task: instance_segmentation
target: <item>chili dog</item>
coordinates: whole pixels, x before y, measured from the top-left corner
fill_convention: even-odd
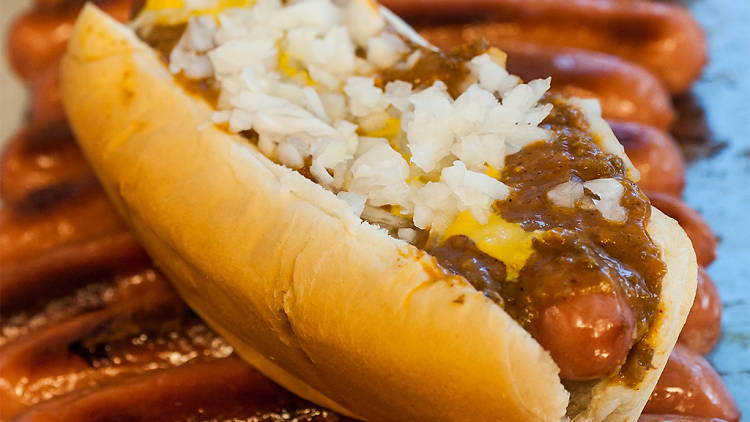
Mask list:
[[[445,0],[388,0],[383,3],[417,26],[421,30],[430,33],[444,31],[449,35],[434,35],[466,42],[483,36],[492,43],[513,40],[587,49],[618,55],[643,66],[658,76],[672,93],[682,93],[699,76],[706,61],[706,44],[704,34],[690,14],[681,6],[649,2],[624,2],[617,0],[579,0],[562,2],[551,0],[477,0],[467,1]]]
[[[331,29],[327,44],[339,50],[331,63],[315,45],[304,48],[294,42],[299,32],[289,32],[287,50],[246,64],[272,67],[272,80],[283,79],[288,97],[249,97],[248,108],[264,102],[262,116],[218,108],[240,101],[210,90],[225,76],[206,81],[205,48],[200,32],[217,30],[210,15],[190,20],[183,34],[165,26],[182,24],[187,10],[147,6],[134,25],[141,37],[161,50],[156,52],[93,7],[85,8],[63,62],[62,97],[77,136],[109,194],[156,261],[190,304],[236,347],[241,356],[291,390],[318,403],[372,419],[455,419],[470,409],[475,421],[503,414],[514,419],[562,418],[566,413],[578,419],[636,418],[677,336],[693,297],[695,265],[688,240],[676,224],[651,207],[632,181],[638,176],[593,102],[544,95],[546,81],[522,84],[503,70],[504,54],[476,44],[447,55],[435,51],[386,11],[363,1],[336,5],[261,2],[252,9],[220,14],[223,29],[242,16],[255,22],[285,22],[276,12],[298,17],[301,31]],[[454,145],[455,163],[440,163],[448,152],[432,148],[458,125],[431,132],[439,120],[423,120],[447,108],[481,99],[491,112],[516,124],[485,129],[504,134],[510,152],[471,163],[469,144]],[[589,366],[569,361],[565,348],[582,344],[613,323],[606,346],[619,358]],[[333,120],[337,79],[350,74],[355,42],[362,46],[359,79],[346,79],[344,114],[356,124]],[[569,328],[582,342],[560,344],[544,327],[585,311],[591,326]],[[521,245],[532,245],[531,256],[508,255],[505,244],[482,239],[489,232],[514,236]],[[317,145],[305,154],[277,132],[303,123],[309,130],[292,129],[300,141]],[[473,179],[472,194],[458,207],[451,182],[461,172],[456,186]],[[548,164],[541,156],[582,177],[550,173],[546,182],[535,178]],[[379,92],[393,96],[388,115],[374,113]],[[639,275],[629,281],[610,262],[637,265]],[[235,213],[232,225],[211,224],[211,236],[202,236],[206,222]],[[201,247],[201,259],[190,251],[200,243],[195,236],[230,247]],[[254,40],[275,50],[272,38],[249,38],[229,46],[250,46]],[[632,288],[652,289],[644,303],[627,293]],[[589,226],[613,241],[591,244]],[[297,89],[311,101],[304,110],[292,101]],[[340,131],[366,138],[359,149],[356,136],[347,148]],[[176,140],[190,140],[190,153],[181,154]],[[250,270],[238,262],[278,263]],[[251,137],[247,139],[218,129],[211,121]],[[612,195],[627,197],[628,209],[619,208]],[[404,178],[371,184],[385,173]],[[510,368],[523,368],[525,382],[516,378]],[[549,289],[550,285],[564,285],[573,295]],[[158,109],[181,118],[160,120]],[[563,388],[557,371],[575,387]],[[622,405],[616,409],[602,405],[616,399]],[[374,164],[397,167],[378,173]],[[321,331],[324,318],[338,320]],[[324,146],[309,137],[328,136]],[[624,251],[638,250],[638,263]],[[581,218],[581,233],[569,217]],[[503,110],[493,92],[503,93]],[[177,76],[170,76],[162,57]],[[400,385],[398,397],[389,386]],[[362,378],[378,381],[362,386]],[[472,399],[455,401],[456,394]],[[570,232],[547,229],[570,227]],[[628,230],[628,240],[617,235]]]

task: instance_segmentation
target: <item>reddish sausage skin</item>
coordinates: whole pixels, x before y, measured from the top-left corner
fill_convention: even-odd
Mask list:
[[[527,80],[552,77],[553,89],[568,86],[578,87],[593,92],[600,101],[605,117],[627,121],[634,121],[665,129],[673,122],[675,116],[669,93],[653,74],[641,67],[616,56],[592,51],[507,40],[498,42],[497,46],[508,54],[507,66],[509,71]]]
[[[651,127],[635,123],[613,121],[609,121],[611,127],[621,144],[625,147],[626,153],[640,173],[641,179],[638,183],[641,188],[650,191],[661,192],[676,196],[680,195],[685,183],[684,177],[685,165],[681,152],[675,140],[667,133]]]
[[[661,79],[672,93],[684,92],[700,74],[707,60],[706,38],[699,25],[684,7],[644,1],[594,0],[383,0],[383,4],[421,29],[428,28],[448,28],[458,40],[469,41],[483,37],[494,43],[500,40],[515,40],[594,50],[616,55],[637,63],[653,72]]]
[[[638,422],[727,422],[717,418],[708,418],[696,417],[680,415],[660,415],[644,414],[639,417]]]
[[[615,296],[596,293],[588,295],[577,295],[559,302],[548,307],[541,312],[536,324],[536,338],[543,347],[548,350],[561,370],[560,378],[572,380],[583,380],[599,378],[608,374],[615,370],[624,362],[633,343],[633,336],[635,328],[635,320],[631,310],[626,304]]]
[[[78,9],[74,7],[54,11],[43,9],[29,12],[18,18],[10,28],[7,47],[8,57],[11,64],[20,77],[27,81],[32,81],[46,69],[57,62],[65,50],[67,41],[71,34],[75,20],[78,14]],[[120,21],[128,21],[130,14],[130,0],[105,0],[96,2],[102,9]]]
[[[645,413],[660,414],[675,414],[708,418],[717,418],[732,422],[740,421],[740,413],[734,400],[719,376],[707,361],[700,355],[677,343],[670,357],[664,371],[644,410]]]
[[[680,200],[670,195],[659,192],[648,191],[647,195],[654,206],[669,216],[675,219],[685,231],[691,240],[697,259],[699,265],[705,267],[712,263],[716,257],[716,253],[717,241],[710,228],[706,222],[699,213]]]
[[[55,63],[39,73],[38,77],[34,80],[31,86],[31,99],[30,124],[38,126],[47,125],[53,125],[66,118],[62,106],[60,91],[60,78],[59,63]]]
[[[125,233],[127,229],[102,191],[98,188],[94,188],[68,201],[40,212],[25,213],[6,208],[0,210],[0,266],[5,267],[13,263],[65,245],[75,244],[117,233]]]
[[[0,193],[7,206],[15,206],[27,200],[33,195],[52,188],[66,186],[73,189],[76,185],[87,184],[95,184],[95,178],[71,134],[63,132],[43,134],[39,137],[30,130],[25,130],[12,138],[0,157]]]
[[[712,349],[720,337],[722,305],[716,285],[703,268],[699,266],[695,300],[689,314],[678,341],[695,352],[705,355]]]

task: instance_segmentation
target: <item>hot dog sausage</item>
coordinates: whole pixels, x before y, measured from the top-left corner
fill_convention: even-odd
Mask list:
[[[696,417],[680,415],[662,415],[644,414],[639,417],[638,422],[726,422],[722,420],[717,418],[708,418]]]
[[[340,422],[353,421],[305,402],[286,392],[235,356],[211,362],[202,362],[154,372],[134,378],[127,382],[111,385],[99,389],[61,397],[36,406],[16,418],[16,422],[50,422],[64,420],[71,420],[87,422],[101,422],[121,419],[162,421],[199,419],[208,420],[247,420],[270,421],[286,419],[289,414],[292,420],[326,422]],[[283,409],[283,416],[279,416],[279,409]]]
[[[703,357],[678,343],[670,356],[664,371],[644,410],[645,413],[662,414],[675,414],[709,418],[717,418],[732,422],[737,422],[740,418],[740,413],[734,400],[719,376],[711,366]]]
[[[31,11],[23,15],[14,22],[10,29],[7,47],[9,60],[12,66],[21,78],[27,81],[31,81],[47,68],[57,62],[65,50],[67,41],[71,34],[72,28],[78,13],[78,8],[65,9],[53,12],[46,10]],[[130,14],[130,0],[109,0],[98,3],[104,10],[120,21],[128,21]]]
[[[180,360],[169,361],[169,349],[179,352],[174,345],[169,345],[163,332],[170,321],[178,322],[181,315],[186,315],[185,305],[168,285],[161,283],[162,288],[155,288],[145,291],[143,295],[114,304],[103,309],[76,316],[58,325],[40,331],[10,344],[0,351],[0,386],[14,386],[15,388],[0,388],[0,413],[11,416],[19,410],[43,400],[85,388],[111,382],[113,378],[141,373],[161,367],[167,367],[179,364]],[[203,347],[192,344],[181,334],[185,349],[199,349],[193,354],[186,354],[185,360],[197,359],[204,360],[209,354],[204,355]],[[141,333],[151,336],[162,335],[162,343],[147,344],[129,341]],[[109,339],[108,350],[97,350],[99,344]],[[111,370],[93,371],[96,367],[108,368]],[[210,349],[210,341],[204,344]]]
[[[706,354],[712,349],[720,337],[722,305],[716,285],[703,268],[699,266],[695,300],[679,338],[680,342],[697,353]]]
[[[31,85],[31,104],[29,124],[34,126],[53,125],[60,121],[64,121],[65,117],[64,111],[62,106],[59,83],[60,84],[59,63],[55,63],[41,72]]]
[[[685,164],[680,150],[675,140],[667,133],[645,125],[615,121],[608,121],[618,139],[623,145],[629,157],[640,173],[641,179],[638,184],[642,188],[646,190],[666,193],[672,195],[679,196],[685,184],[684,176]]]
[[[64,244],[71,244],[101,237],[109,234],[126,232],[127,229],[116,214],[103,192],[96,188],[79,196],[73,201],[56,206],[43,212],[27,214],[7,208],[0,210],[0,265],[6,266],[15,261],[32,256]]]
[[[37,196],[57,185],[73,188],[82,184],[88,186],[92,185],[95,181],[93,174],[71,135],[65,131],[48,131],[52,133],[33,134],[31,129],[27,129],[15,136],[9,143],[0,160],[0,195],[8,206],[16,206],[37,192]],[[39,135],[47,139],[33,139]]]
[[[72,8],[80,8],[85,2],[85,0],[35,0],[34,4],[36,8],[41,11],[58,12],[64,10],[68,10]]]
[[[551,355],[560,368],[562,379],[579,380],[594,379],[610,373],[624,362],[633,343],[633,335],[635,327],[635,319],[629,307],[615,295],[599,294],[576,295],[547,307],[541,313],[536,323],[536,337],[539,342]]]
[[[568,1],[546,0],[387,0],[382,2],[422,30],[433,26],[440,30],[449,30],[453,37],[465,41],[486,37],[492,44],[504,40],[516,40],[587,49],[614,54],[635,62],[655,73],[673,93],[684,92],[699,75],[707,60],[705,37],[700,27],[687,10],[680,6],[651,2],[624,2],[616,0],[572,0]]]
[[[119,271],[127,271],[147,264],[150,260],[134,236],[129,231],[107,235],[86,241],[63,245],[27,258],[3,264],[0,268],[0,313],[5,314],[72,291],[96,278],[109,276]]]
[[[710,228],[700,214],[682,201],[670,195],[658,192],[646,192],[652,204],[669,216],[677,220],[682,227],[686,232],[691,240],[697,257],[698,264],[704,267],[708,266],[716,258],[716,253],[717,241]]]

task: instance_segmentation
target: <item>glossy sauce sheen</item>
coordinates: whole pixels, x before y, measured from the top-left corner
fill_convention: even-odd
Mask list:
[[[501,180],[513,189],[509,199],[495,204],[497,211],[508,221],[520,223],[527,231],[543,230],[544,234],[534,240],[535,251],[523,268],[517,281],[506,282],[505,277],[491,277],[501,272],[491,269],[497,266],[469,240],[450,239],[430,252],[447,268],[466,277],[477,288],[491,297],[500,297],[499,303],[547,349],[561,368],[561,377],[568,379],[590,379],[603,376],[627,361],[621,373],[622,380],[633,385],[637,384],[650,364],[652,352],[645,344],[632,342],[646,335],[657,312],[662,277],[667,271],[658,251],[645,230],[651,212],[648,200],[626,176],[624,164],[620,158],[603,152],[589,133],[581,114],[553,96],[547,98],[556,106],[543,124],[554,133],[552,141],[534,143],[507,157]],[[597,210],[571,209],[553,205],[545,194],[555,186],[573,179],[582,182],[599,178],[615,178],[626,187],[621,204],[628,212],[628,222],[620,224],[605,220]]]
[[[436,51],[421,47],[416,47],[421,53],[420,59],[409,69],[403,70],[392,68],[383,71],[379,85],[383,87],[389,82],[397,80],[409,82],[417,89],[422,89],[430,87],[437,81],[441,81],[445,83],[452,97],[457,98],[464,90],[466,81],[471,72],[465,63],[488,50],[489,46],[483,39],[459,46],[447,52]]]

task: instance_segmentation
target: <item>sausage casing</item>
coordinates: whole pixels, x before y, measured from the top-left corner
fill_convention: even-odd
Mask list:
[[[720,337],[721,325],[722,305],[716,285],[703,268],[699,266],[695,300],[691,309],[678,341],[694,351],[705,355],[712,349]]]
[[[705,267],[709,265],[716,257],[717,240],[707,223],[696,210],[691,208],[681,200],[665,193],[649,191],[648,196],[653,205],[678,222],[686,232],[691,240],[697,259],[699,265]]]
[[[536,324],[536,338],[543,347],[548,350],[561,370],[561,379],[582,380],[599,378],[617,369],[625,360],[632,345],[635,326],[635,318],[628,305],[614,295],[591,294],[587,295],[577,295],[547,307],[541,313]]]
[[[18,18],[10,28],[7,44],[7,51],[9,60],[13,68],[22,79],[31,82],[46,69],[56,63],[65,51],[67,41],[72,33],[73,26],[78,14],[78,7],[66,8],[59,10],[52,11],[42,9],[29,12]],[[130,0],[108,0],[100,2],[100,6],[115,18],[121,21],[127,21],[130,16]]]
[[[707,418],[716,418],[731,422],[736,422],[740,420],[740,413],[734,400],[719,376],[711,366],[703,357],[678,343],[675,347],[657,385],[644,409],[644,413],[659,414],[676,414]]]
[[[610,125],[619,141],[624,146],[628,156],[639,171],[641,178],[638,183],[641,188],[650,191],[661,192],[676,196],[680,195],[685,183],[684,175],[685,171],[685,163],[681,152],[675,140],[667,133],[645,125],[634,123],[609,120]]]
[[[454,34],[465,42],[485,36],[492,44],[501,40],[514,40],[588,49],[617,55],[637,63],[653,72],[661,79],[672,93],[684,92],[700,74],[707,60],[707,51],[705,37],[699,25],[684,7],[653,2],[608,0],[467,0],[386,0],[382,3],[421,29],[431,26],[452,25],[459,29]]]

